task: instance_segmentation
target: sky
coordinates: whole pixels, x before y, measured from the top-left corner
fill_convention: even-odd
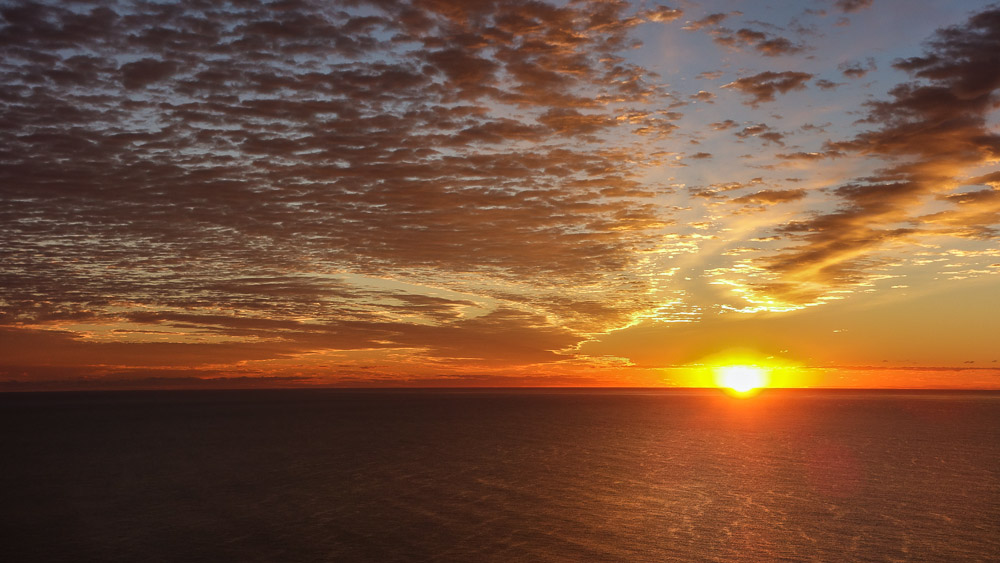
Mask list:
[[[601,0],[549,3],[532,0],[176,1],[0,2],[0,390],[258,386],[704,386],[715,367],[735,364],[767,367],[773,386],[1000,388],[1000,6],[989,2],[913,0],[720,1],[659,3]]]

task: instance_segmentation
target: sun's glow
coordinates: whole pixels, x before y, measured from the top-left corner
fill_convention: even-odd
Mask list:
[[[737,393],[744,394],[750,393],[767,385],[767,370],[760,367],[748,365],[730,365],[717,368],[716,373],[717,384],[721,387],[732,390]]]

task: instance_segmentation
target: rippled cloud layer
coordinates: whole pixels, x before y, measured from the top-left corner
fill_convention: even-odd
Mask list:
[[[829,307],[899,277],[933,285],[989,277],[1000,271],[997,107],[1000,102],[1000,10],[983,5],[952,9],[951,23],[886,57],[883,45],[854,44],[843,56],[833,49],[863,34],[866,15],[893,7],[870,1],[819,2],[743,14],[710,4],[669,6],[598,0],[553,4],[537,1],[192,1],[2,2],[0,10],[0,215],[2,379],[17,385],[55,381],[159,382],[209,380],[351,384],[657,384],[659,369],[679,365],[684,356],[665,352],[656,362],[642,361],[627,344],[597,353],[587,349],[616,335],[654,326],[668,341],[677,326]]]

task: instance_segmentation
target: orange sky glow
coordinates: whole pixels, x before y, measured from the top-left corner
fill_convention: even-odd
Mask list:
[[[359,387],[716,386],[726,365],[757,369],[769,387],[1000,389],[1000,7],[983,1],[820,0],[762,3],[683,0],[669,5],[612,0],[455,2],[434,0],[140,3],[21,2],[0,7],[0,390],[325,386]]]

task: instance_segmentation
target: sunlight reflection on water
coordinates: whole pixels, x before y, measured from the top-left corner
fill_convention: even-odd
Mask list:
[[[995,394],[895,394],[768,391],[751,400],[736,400],[717,392],[383,392],[259,391],[255,392],[141,393],[63,395],[2,397],[2,433],[10,454],[2,460],[3,527],[16,532],[7,551],[24,560],[69,558],[120,561],[156,554],[166,560],[204,561],[447,560],[484,561],[721,561],[790,559],[939,560],[995,559],[1000,553],[1000,398]]]

